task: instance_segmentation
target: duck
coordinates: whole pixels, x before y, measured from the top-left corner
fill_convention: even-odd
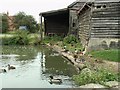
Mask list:
[[[0,73],[4,73],[7,72],[6,69],[0,69]]]
[[[15,67],[10,65],[9,63],[8,66],[8,70],[13,69],[17,69]]]
[[[56,79],[58,78],[54,79],[53,76],[49,76],[50,80],[49,83],[51,84],[55,83],[53,84],[61,84],[62,83],[62,79]]]

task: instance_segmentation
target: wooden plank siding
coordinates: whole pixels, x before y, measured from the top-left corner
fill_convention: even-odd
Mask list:
[[[120,18],[119,9],[120,11],[119,7],[120,9],[120,4],[118,3],[96,3],[93,8],[91,23],[92,23],[91,38],[120,38],[120,27],[118,27],[119,22]],[[100,6],[100,8],[95,8],[98,6]],[[105,6],[105,7],[102,6],[106,5]]]
[[[77,38],[78,36],[78,13],[77,13],[79,9],[81,9],[85,3],[86,2],[77,1],[79,2],[74,2],[74,3],[68,6],[69,10],[69,34],[72,34],[76,36]]]
[[[79,22],[79,30],[78,28],[79,32],[79,37],[81,41],[82,44],[85,45],[87,44],[90,37],[91,23],[91,9],[90,8],[88,9],[89,8],[86,9],[82,12],[80,14],[78,18]]]

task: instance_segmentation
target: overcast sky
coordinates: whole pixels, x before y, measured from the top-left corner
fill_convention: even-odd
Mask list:
[[[60,9],[65,8],[70,4],[76,0],[1,0],[0,3],[1,4],[0,7],[0,13],[4,13],[2,12],[6,13],[8,11],[10,15],[14,15],[18,13],[20,11],[22,11],[26,13],[26,14],[33,15],[37,22],[38,20],[39,22],[39,14],[40,12],[44,12],[52,10]]]

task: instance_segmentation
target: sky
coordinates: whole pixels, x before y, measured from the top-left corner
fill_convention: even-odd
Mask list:
[[[11,14],[11,16],[16,14],[21,11],[25,12],[27,15],[32,15],[38,23],[39,21],[39,14],[40,12],[44,12],[54,10],[65,8],[69,5],[75,1],[76,0],[1,0],[0,3],[0,13],[7,13],[8,10],[9,14],[10,16]]]

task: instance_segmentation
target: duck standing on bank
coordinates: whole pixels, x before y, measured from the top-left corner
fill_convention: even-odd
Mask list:
[[[51,84],[55,83],[53,84],[61,84],[62,83],[62,79],[56,79],[58,78],[54,79],[53,76],[49,76],[50,80],[49,83]]]
[[[10,65],[9,63],[8,66],[8,70],[15,69],[17,69],[15,67]]]

